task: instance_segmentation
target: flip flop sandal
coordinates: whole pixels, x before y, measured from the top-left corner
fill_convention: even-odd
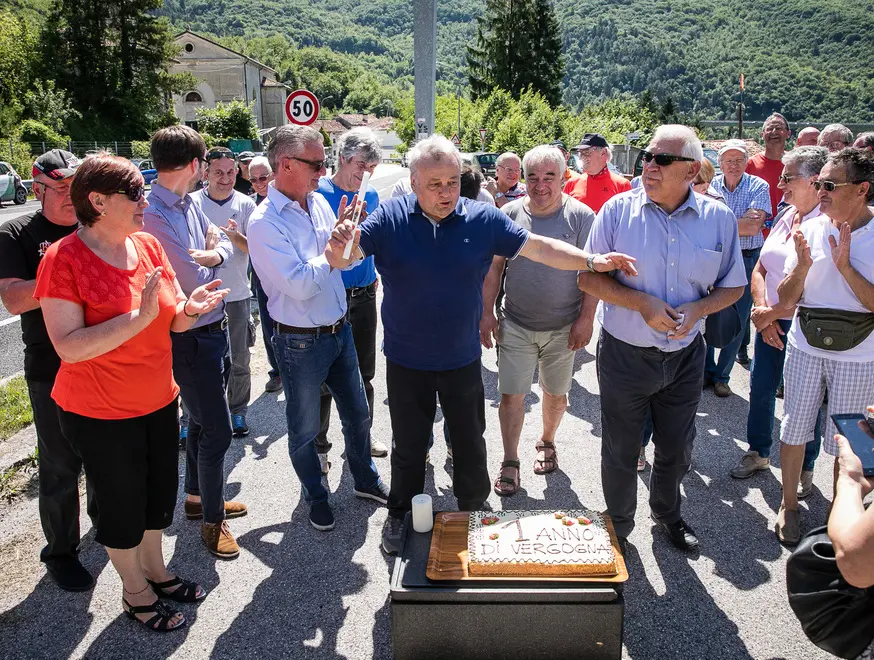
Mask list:
[[[557,454],[554,443],[541,441],[537,443],[536,448],[538,452],[544,452],[544,458],[542,459],[535,459],[533,470],[535,474],[542,475],[548,474],[554,472],[558,467]],[[545,455],[548,450],[553,453],[549,456]],[[545,467],[546,464],[551,464],[551,467]]]
[[[156,632],[169,632],[184,627],[187,623],[184,617],[181,623],[171,627],[170,622],[173,618],[179,612],[166,604],[157,599],[153,604],[138,606],[133,606],[123,598],[123,608],[128,617],[145,626],[149,629]],[[148,614],[155,613],[150,619],[143,621],[136,617],[136,614]]]
[[[159,597],[167,598],[179,602],[195,602],[205,598],[206,594],[205,589],[198,597],[198,585],[194,583],[176,576],[170,580],[159,583],[147,579],[148,583]],[[178,586],[179,587],[168,592],[167,590]]]
[[[519,490],[521,479],[520,462],[517,460],[506,460],[501,463],[501,471],[505,468],[516,468],[516,478],[514,479],[500,474],[494,483],[494,492],[498,495],[504,497],[508,497],[516,494]]]

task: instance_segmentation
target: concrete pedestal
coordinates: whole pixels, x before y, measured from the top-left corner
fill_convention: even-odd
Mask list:
[[[620,585],[593,583],[464,580],[447,582],[429,580],[425,573],[432,535],[415,533],[408,516],[404,552],[396,559],[390,586],[393,660],[547,660],[621,659],[624,604]]]

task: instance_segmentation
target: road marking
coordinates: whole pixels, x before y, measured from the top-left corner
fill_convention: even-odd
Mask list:
[[[3,327],[10,324],[18,322],[20,320],[20,316],[14,316],[0,321],[0,327]]]

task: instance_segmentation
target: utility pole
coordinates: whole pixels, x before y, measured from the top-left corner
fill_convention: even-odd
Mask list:
[[[436,52],[436,15],[437,7],[436,0],[413,0],[414,22],[414,69],[416,133],[416,139],[421,139],[434,133],[435,127]]]
[[[457,82],[457,134],[460,140],[462,135],[461,120],[461,83],[460,78]]]

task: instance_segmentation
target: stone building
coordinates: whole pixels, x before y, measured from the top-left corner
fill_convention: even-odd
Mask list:
[[[265,133],[271,129],[288,123],[284,109],[285,101],[290,88],[278,81],[277,71],[255,60],[188,30],[174,37],[180,49],[180,53],[170,66],[170,73],[189,72],[200,81],[196,88],[173,96],[175,111],[183,122],[196,128],[196,108],[214,108],[218,102],[229,102],[235,99],[243,100],[248,103],[255,102],[253,111],[258,128]]]

